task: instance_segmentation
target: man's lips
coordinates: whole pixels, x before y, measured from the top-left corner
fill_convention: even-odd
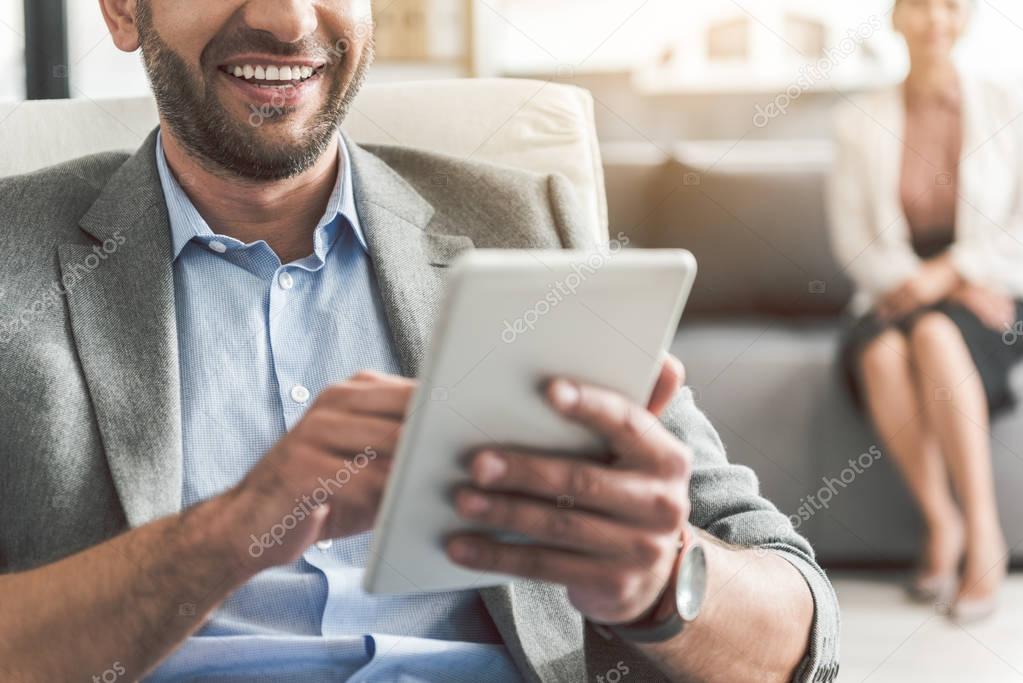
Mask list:
[[[319,89],[319,85],[324,79],[325,68],[314,70],[310,67],[288,67],[292,73],[285,72],[283,81],[279,66],[277,72],[266,73],[268,65],[255,66],[250,65],[233,67],[230,74],[225,66],[218,71],[232,91],[239,93],[244,101],[262,111],[267,107],[271,109],[279,109],[284,106],[293,107],[300,105]],[[241,68],[241,76],[235,75]],[[251,72],[251,76],[246,79],[246,74]]]

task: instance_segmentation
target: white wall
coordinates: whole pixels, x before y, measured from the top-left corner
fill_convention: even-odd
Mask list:
[[[23,16],[23,5],[21,0],[0,0],[0,74],[4,74],[0,81],[0,100],[21,100],[25,95]]]
[[[71,96],[77,98],[101,98],[145,94],[149,92],[148,83],[138,54],[125,54],[114,46],[99,9],[99,3],[95,0],[67,0],[69,65]]]
[[[877,15],[885,27],[872,41],[872,47],[883,53],[895,72],[904,67],[904,48],[890,27],[891,0],[558,0],[493,0],[478,11],[491,16],[498,33],[488,41],[499,53],[496,60],[512,71],[551,73],[558,68],[584,71],[621,70],[651,62],[669,46],[691,43],[693,30],[699,31],[712,17],[750,15],[772,40],[771,32],[780,34],[781,8],[792,8],[827,17],[839,36]],[[1023,3],[1018,0],[980,0],[973,28],[961,48],[963,60],[986,72],[1015,73],[1023,69]],[[790,50],[782,44],[781,54]]]
[[[112,43],[95,0],[68,0],[69,46],[72,97],[101,98],[149,93],[149,87],[139,55],[122,53]],[[372,81],[390,81],[429,78],[440,78],[460,75],[456,70],[435,65],[404,65],[380,63],[371,74]],[[437,39],[461,40],[459,27],[442,27],[446,29],[438,34]],[[459,48],[457,44],[449,52],[457,55]],[[443,0],[447,6],[456,0]],[[0,0],[1,3],[14,0]]]
[[[808,7],[829,14],[837,27],[856,27],[872,14],[879,14],[887,22],[892,0],[576,0],[489,0],[478,3],[478,49],[487,73],[545,73],[620,70],[652,61],[672,43],[686,40],[687,31],[714,16],[745,11],[767,24],[773,23],[778,6]],[[138,56],[121,54],[112,44],[94,0],[68,0],[72,96],[95,98],[146,93],[149,88]],[[986,72],[1014,74],[1023,69],[1023,1],[1017,0],[981,0],[974,28],[962,47],[963,60]],[[0,99],[18,99],[24,96],[23,35],[22,0],[0,0]],[[895,72],[903,67],[902,47],[888,29],[877,40],[877,49],[884,52]],[[396,65],[380,69],[379,79],[394,80],[404,77],[403,67]],[[422,76],[425,70],[408,68],[408,77]]]

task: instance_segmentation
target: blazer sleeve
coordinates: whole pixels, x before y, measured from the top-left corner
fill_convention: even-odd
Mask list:
[[[840,619],[837,598],[829,580],[816,561],[810,544],[795,531],[788,517],[760,494],[757,477],[752,470],[729,462],[721,439],[705,415],[696,406],[690,389],[684,387],[661,419],[672,433],[689,445],[694,457],[690,490],[693,524],[725,542],[739,547],[756,548],[775,553],[791,563],[802,575],[812,594],[815,609],[810,646],[794,679],[798,683],[827,683],[837,678]]]
[[[974,214],[969,217],[979,229],[972,232],[969,239],[959,239],[950,250],[953,263],[960,274],[967,281],[1005,292],[1017,298],[1023,298],[1023,195],[1023,123],[1014,118],[1005,128],[1006,139],[1001,136],[1001,131],[986,144],[1008,145],[1013,152],[1004,156],[1004,163],[990,169],[991,173],[1010,174],[1015,194],[1011,213],[1004,219],[993,217],[981,207],[975,207],[968,203],[959,207]],[[992,100],[997,103],[997,110],[1004,118],[1015,117],[1023,108],[1023,97],[1001,84],[989,83],[987,87]]]
[[[839,265],[850,277],[859,291],[865,292],[875,298],[892,291],[914,275],[920,267],[920,261],[907,242],[889,233],[893,226],[877,225],[877,218],[870,199],[872,183],[863,148],[864,138],[858,131],[863,124],[864,114],[858,109],[840,111],[836,117],[834,131],[835,157],[828,183],[828,215],[832,248]]]

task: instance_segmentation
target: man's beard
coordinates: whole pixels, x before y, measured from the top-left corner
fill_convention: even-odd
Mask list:
[[[317,45],[315,53],[327,58],[327,67],[319,77],[326,79],[333,74],[324,105],[303,132],[301,141],[293,144],[275,142],[273,131],[261,131],[262,126],[274,126],[276,120],[292,114],[292,107],[284,100],[260,107],[252,106],[252,115],[245,121],[237,121],[217,98],[211,78],[203,88],[184,60],[162,40],[153,27],[148,2],[140,2],[137,21],[144,63],[161,115],[177,139],[196,160],[211,172],[251,180],[279,180],[296,176],[313,166],[327,149],[363,83],[374,54],[372,36],[368,39],[348,88],[344,89],[344,72],[338,59],[348,59],[352,52],[326,51]],[[264,33],[250,33],[231,42],[237,43],[236,54],[247,48],[284,57],[311,53],[306,48],[279,43]],[[204,51],[200,64],[206,69],[213,62]]]

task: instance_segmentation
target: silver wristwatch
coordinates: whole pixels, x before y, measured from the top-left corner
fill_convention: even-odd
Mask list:
[[[679,545],[679,551],[672,578],[653,608],[637,621],[626,624],[612,625],[594,625],[597,631],[608,638],[614,635],[631,642],[644,643],[664,642],[680,634],[686,626],[697,618],[705,600],[707,587],[707,564],[704,550],[692,528],[688,528]]]

